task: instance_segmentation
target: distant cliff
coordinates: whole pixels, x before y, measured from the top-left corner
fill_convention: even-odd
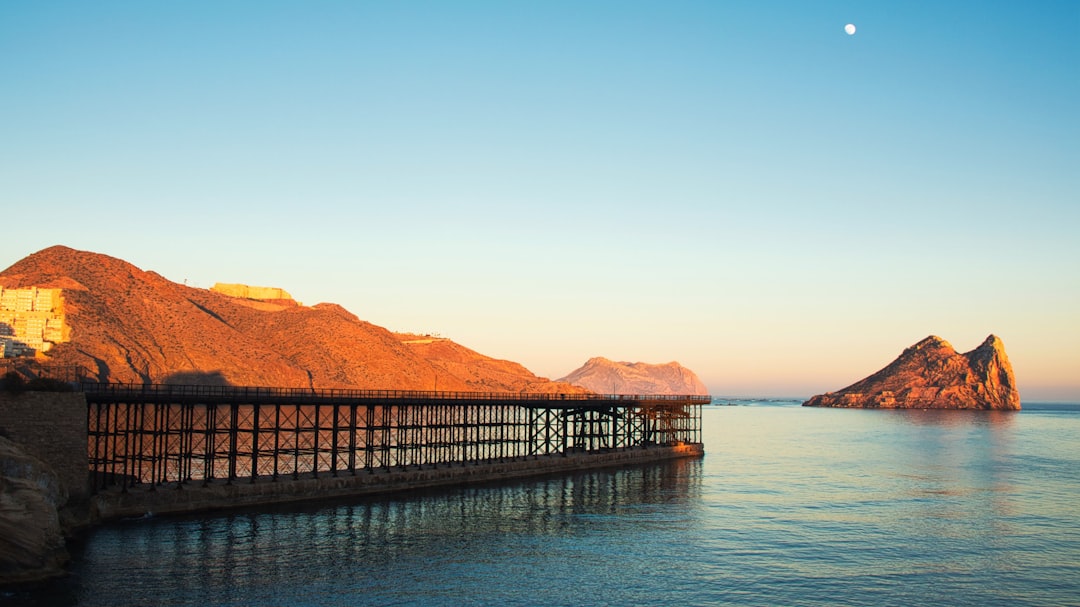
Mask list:
[[[973,409],[1020,410],[1021,404],[1012,369],[1001,340],[992,334],[978,348],[960,355],[949,343],[937,336],[931,336],[906,349],[897,359],[878,372],[844,389],[816,396],[805,402],[803,406],[822,407]]]
[[[708,395],[707,387],[698,379],[695,373],[676,362],[660,364],[617,362],[601,357],[595,357],[588,360],[583,366],[558,380],[580,386],[599,393],[671,395]]]

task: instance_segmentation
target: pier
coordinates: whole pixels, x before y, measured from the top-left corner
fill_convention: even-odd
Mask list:
[[[711,400],[706,396],[670,396],[293,389],[254,387],[81,383],[87,405],[87,456],[90,473],[89,492],[100,517],[129,516],[143,512],[188,511],[231,506],[403,490],[465,482],[479,482],[569,470],[636,463],[701,455],[701,407]]]

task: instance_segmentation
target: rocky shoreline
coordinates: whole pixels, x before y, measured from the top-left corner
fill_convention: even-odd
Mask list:
[[[68,506],[69,495],[58,476],[47,464],[28,454],[12,441],[0,435],[0,586],[39,581],[64,574],[64,566],[69,559],[65,540],[78,528],[77,519],[64,509]]]

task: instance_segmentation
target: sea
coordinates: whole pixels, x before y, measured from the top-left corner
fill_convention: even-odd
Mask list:
[[[539,606],[756,605],[779,606],[868,605],[1080,605],[1080,404],[1025,403],[1021,412],[824,409],[799,407],[799,401],[718,399],[703,412],[704,458],[368,499],[177,517],[150,517],[98,527],[72,546],[71,574],[44,587],[0,594],[2,604],[106,606]]]

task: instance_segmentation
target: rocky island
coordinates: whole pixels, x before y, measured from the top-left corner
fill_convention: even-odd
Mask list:
[[[1012,369],[1001,340],[991,334],[980,346],[969,352],[960,355],[946,340],[936,336],[930,336],[908,348],[894,361],[876,373],[841,390],[811,397],[803,406],[820,407],[930,409],[1020,410],[1021,404]]]

